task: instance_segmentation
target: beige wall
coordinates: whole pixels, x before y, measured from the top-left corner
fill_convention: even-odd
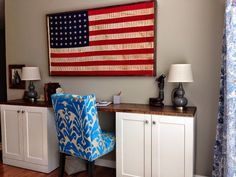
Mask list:
[[[194,83],[185,84],[186,95],[189,100],[189,104],[197,106],[198,112],[196,136],[196,174],[203,175],[210,175],[211,171],[212,157],[212,150],[214,142],[219,87],[220,55],[224,7],[223,0],[158,0],[157,39],[157,75],[163,73],[167,74],[170,64],[175,63],[191,63],[193,68],[194,76]],[[43,93],[43,83],[51,81],[59,81],[65,91],[81,94],[96,92],[98,99],[111,99],[112,94],[122,91],[122,102],[141,103],[148,103],[148,98],[158,96],[157,86],[153,77],[52,77],[48,76],[48,63],[46,33],[45,14],[50,13],[92,8],[135,2],[139,0],[65,0],[20,0],[22,1],[9,0],[5,1],[6,11],[6,30],[7,64],[25,64],[29,66],[39,66],[42,74],[42,80],[36,84],[40,93]],[[23,90],[11,90],[8,90],[8,99],[22,98]],[[165,89],[165,103],[170,105],[170,93],[174,85],[166,82]]]

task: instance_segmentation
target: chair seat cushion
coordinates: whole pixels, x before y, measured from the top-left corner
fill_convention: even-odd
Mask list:
[[[103,141],[103,143],[99,145],[98,143],[94,148],[95,149],[97,149],[99,153],[95,153],[97,154],[95,155],[89,160],[92,161],[106,154],[107,154],[113,150],[114,150],[115,146],[115,137],[114,133],[108,132],[102,132],[101,134]]]
[[[107,154],[113,150],[114,150],[115,146],[115,138],[114,133],[102,132],[101,135],[102,136],[98,143],[95,139],[95,141],[93,141],[92,146],[85,149],[85,151],[80,151],[82,150],[75,147],[79,147],[70,142],[68,142],[67,147],[60,151],[69,155],[71,155],[76,156],[82,159],[89,161],[93,161],[102,156]]]

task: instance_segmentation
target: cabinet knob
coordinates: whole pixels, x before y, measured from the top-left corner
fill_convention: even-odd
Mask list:
[[[26,112],[23,110],[21,110],[21,113],[24,114]]]
[[[17,110],[17,113],[20,113],[20,110]]]
[[[147,120],[145,120],[145,123],[148,124],[150,122]]]
[[[155,121],[152,122],[154,126],[156,123]]]

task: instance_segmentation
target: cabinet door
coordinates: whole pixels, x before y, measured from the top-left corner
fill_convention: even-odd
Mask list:
[[[117,175],[115,176],[122,177],[151,177],[151,119],[151,115],[140,114],[128,113],[116,113],[116,151]]]
[[[2,105],[1,108],[1,120],[2,136],[3,156],[4,157],[12,159],[22,160],[24,156],[23,153],[23,141],[22,126],[22,122],[21,107],[19,106]]]
[[[46,108],[34,107],[24,107],[25,113],[24,111],[23,117],[24,115],[23,123],[24,141],[25,157],[25,161],[34,163],[39,164],[45,165],[48,163],[47,154],[47,110]]]
[[[193,143],[194,145],[193,138],[193,130],[194,132],[193,125],[194,119],[190,117],[179,117],[165,116],[153,115],[152,118],[152,177],[193,177]]]

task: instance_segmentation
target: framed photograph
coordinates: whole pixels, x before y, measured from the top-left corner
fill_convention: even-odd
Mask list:
[[[50,104],[52,104],[51,99],[51,95],[55,93],[56,93],[56,89],[60,87],[60,84],[59,83],[55,83],[49,82],[51,83],[45,83],[44,88],[44,97],[46,102]]]
[[[121,5],[109,7],[68,12],[64,12],[46,15],[47,23],[49,66],[49,74],[52,76],[156,76],[156,57],[155,53],[156,45],[156,32],[155,28],[156,24],[156,1],[148,1],[145,2]]]
[[[26,65],[9,65],[9,88],[14,89],[25,89],[25,81],[22,81],[21,78],[22,72],[22,68]]]

